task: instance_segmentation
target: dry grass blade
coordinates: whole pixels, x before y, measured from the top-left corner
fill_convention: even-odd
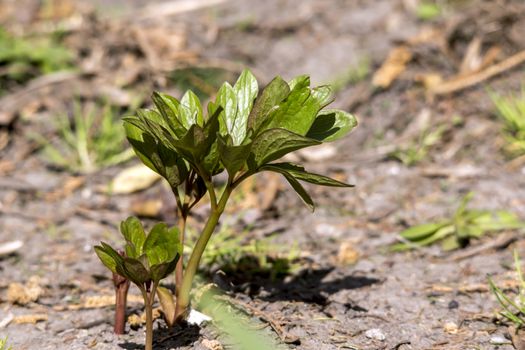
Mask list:
[[[444,95],[459,91],[478,84],[515,67],[525,62],[525,50],[524,50],[506,59],[483,70],[469,75],[456,77],[432,87],[429,90],[430,95]]]

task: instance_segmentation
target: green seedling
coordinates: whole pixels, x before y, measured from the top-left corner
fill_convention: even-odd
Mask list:
[[[488,282],[491,290],[503,310],[499,312],[503,317],[514,324],[516,328],[522,328],[525,324],[525,282],[523,274],[521,270],[521,262],[517,251],[515,249],[514,254],[514,260],[516,275],[518,282],[518,295],[514,297],[508,295],[494,283],[491,277],[488,278]]]
[[[516,157],[525,155],[525,85],[521,92],[521,96],[514,95],[506,96],[500,96],[493,93],[491,94],[491,98],[497,110],[497,115],[501,118],[504,123],[503,130],[503,135],[507,143],[504,147],[504,151],[511,157]]]
[[[443,136],[447,129],[446,125],[440,125],[434,128],[427,127],[422,130],[416,140],[412,140],[406,144],[399,147],[388,156],[399,161],[408,166],[413,166],[424,160],[429,154],[432,148],[442,140]]]
[[[7,337],[3,338],[0,338],[0,350],[13,350],[12,346],[7,345]]]
[[[276,161],[288,153],[304,148],[339,139],[352,130],[357,124],[355,117],[343,111],[324,108],[333,101],[330,86],[310,87],[309,76],[299,76],[288,82],[279,77],[274,78],[259,94],[258,83],[250,71],[244,70],[234,85],[225,82],[219,90],[214,101],[209,102],[205,113],[196,94],[189,90],[180,100],[171,96],[157,92],[153,94],[154,109],[139,109],[136,116],[125,118],[124,125],[128,140],[143,163],[166,179],[175,197],[179,224],[179,241],[184,242],[186,220],[192,208],[207,194],[211,211],[185,265],[180,258],[175,274],[175,301],[165,289],[160,289],[159,296],[166,315],[173,313],[173,317],[166,317],[168,325],[185,319],[189,310],[192,284],[205,249],[215,229],[232,193],[244,180],[262,171],[271,171],[283,175],[307,206],[313,210],[314,206],[313,200],[302,185],[301,181],[319,185],[338,187],[350,187],[351,185],[317,174],[307,172],[301,165]],[[225,171],[227,175],[226,184],[219,189],[214,186],[215,177]]]
[[[507,211],[498,211],[494,212],[485,210],[481,210],[467,209],[468,202],[472,199],[473,193],[469,193],[462,200],[457,210],[452,218],[432,223],[428,223],[411,227],[401,232],[400,235],[402,242],[393,246],[393,250],[403,250],[430,245],[441,240],[443,250],[452,250],[466,246],[471,240],[479,238],[487,233],[504,230],[524,228],[525,225],[516,215]]]
[[[114,117],[114,112],[109,105],[85,111],[79,103],[74,104],[73,120],[69,119],[68,114],[58,115],[54,121],[59,134],[56,142],[50,142],[46,139],[38,135],[32,135],[43,147],[43,155],[48,162],[54,166],[74,172],[85,173],[91,173],[99,169],[125,162],[133,157],[133,150],[125,147],[125,133],[120,125],[120,121]]]
[[[416,12],[417,17],[422,20],[425,21],[430,21],[434,19],[435,19],[441,15],[443,11],[442,7],[438,4],[433,2],[426,1],[422,1],[417,7]]]
[[[205,250],[201,259],[201,264],[205,272],[212,274],[218,269],[220,269],[227,273],[232,272],[242,273],[244,275],[268,275],[272,279],[282,276],[299,269],[299,265],[297,261],[299,257],[299,250],[295,248],[284,247],[270,242],[271,237],[266,237],[262,239],[247,239],[230,228],[222,225],[221,228],[213,235],[208,243],[208,249]],[[185,251],[191,252],[191,245],[185,245]],[[189,234],[189,241],[195,241]]]
[[[33,37],[21,38],[12,35],[0,27],[0,66],[2,66],[0,73],[0,83],[6,83],[11,80],[21,83],[39,75],[72,68],[73,57],[72,53],[55,40],[52,36],[42,37]],[[3,85],[0,90],[3,90]]]
[[[95,246],[95,250],[102,263],[115,274],[119,275],[135,284],[141,291],[144,301],[146,313],[146,350],[152,350],[153,332],[153,323],[152,310],[156,292],[161,280],[173,272],[182,253],[182,245],[179,239],[178,227],[168,228],[165,223],[158,223],[146,234],[140,221],[136,217],[131,217],[121,223],[120,231],[126,241],[124,257],[103,241],[99,246]]]

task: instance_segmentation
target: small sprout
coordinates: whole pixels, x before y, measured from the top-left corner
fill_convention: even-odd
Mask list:
[[[494,283],[491,277],[488,277],[488,281],[492,292],[496,297],[498,302],[503,309],[503,310],[498,313],[503,317],[514,324],[516,328],[522,328],[525,324],[525,282],[521,267],[521,262],[517,251],[515,249],[514,254],[514,259],[516,274],[516,278],[518,282],[518,295],[514,297],[508,295]]]
[[[504,124],[503,129],[503,135],[507,143],[503,148],[506,153],[511,157],[517,157],[525,155],[525,84],[522,88],[521,95],[500,96],[493,93],[491,93],[491,98],[496,108],[498,115]]]
[[[408,167],[413,166],[426,159],[429,155],[431,150],[442,140],[447,128],[445,125],[439,125],[434,128],[425,127],[421,130],[418,136],[415,140],[411,140],[405,144],[398,147],[392,152],[389,155],[389,157],[398,160]]]
[[[79,173],[91,173],[100,169],[124,162],[133,157],[133,151],[125,146],[126,134],[120,125],[120,120],[115,117],[113,109],[108,105],[91,109],[82,107],[79,103],[74,103],[72,121],[67,114],[58,115],[54,121],[58,134],[57,138],[51,141],[38,134],[30,135],[43,147],[42,155],[49,164],[56,167]]]
[[[485,210],[481,210],[467,209],[467,205],[473,196],[473,193],[468,193],[462,200],[453,217],[453,218],[431,223],[427,223],[411,227],[401,232],[400,235],[402,243],[395,244],[392,248],[394,250],[403,250],[430,245],[441,240],[443,250],[451,250],[463,247],[469,243],[471,239],[477,239],[489,232],[524,228],[525,224],[514,214],[507,211],[499,211],[493,212]]]
[[[435,19],[441,15],[443,11],[442,7],[438,4],[433,2],[426,1],[422,1],[417,7],[416,12],[418,18],[424,21],[430,21]]]
[[[13,350],[12,346],[7,345],[7,342],[8,338],[6,337],[4,338],[0,338],[0,350]]]
[[[63,70],[71,69],[74,56],[68,49],[63,46],[52,36],[42,36],[38,37],[34,36],[21,37],[15,36],[4,29],[0,27],[0,64],[2,67],[0,74],[0,83],[8,83],[13,80],[17,82],[22,83],[41,74],[45,74]],[[8,86],[8,84],[1,84],[0,95],[4,87]]]
[[[182,245],[179,240],[178,229],[174,228],[169,229],[165,223],[159,223],[154,226],[147,235],[144,230],[140,221],[136,217],[131,217],[121,223],[120,230],[126,241],[124,257],[103,241],[99,246],[95,246],[95,250],[102,263],[115,274],[119,275],[137,285],[143,295],[146,312],[146,350],[152,350],[153,328],[152,307],[156,291],[161,280],[173,272],[182,252]]]

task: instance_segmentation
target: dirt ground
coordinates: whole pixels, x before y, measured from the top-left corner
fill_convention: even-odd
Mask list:
[[[0,100],[0,243],[21,240],[25,245],[15,253],[0,257],[0,337],[6,336],[13,349],[139,349],[144,340],[143,328],[131,329],[123,337],[112,334],[113,307],[100,296],[112,296],[112,282],[91,248],[101,240],[119,242],[117,223],[137,211],[137,203],[161,198],[161,208],[153,220],[175,221],[169,191],[159,182],[137,193],[115,195],[103,191],[118,172],[138,161],[134,160],[84,175],[54,168],[41,158],[31,134],[51,135],[50,118],[73,98],[72,91],[80,92],[83,101],[107,95],[123,109],[130,104],[128,96],[154,88],[179,93],[168,72],[190,65],[219,67],[235,75],[246,65],[264,84],[277,74],[287,79],[307,72],[316,84],[332,83],[338,87],[334,106],[356,114],[360,126],[342,141],[294,155],[311,171],[331,175],[357,185],[351,189],[309,188],[318,208],[311,214],[289,188],[274,177],[260,177],[251,184],[270,198],[266,202],[251,192],[238,198],[222,219],[230,228],[258,240],[270,235],[271,244],[300,252],[292,272],[274,279],[240,271],[222,275],[203,273],[205,281],[215,280],[231,298],[250,305],[253,318],[275,342],[276,348],[309,350],[340,349],[513,349],[507,325],[497,316],[498,304],[488,287],[487,274],[500,284],[513,282],[512,252],[515,247],[525,257],[525,242],[516,230],[483,237],[460,251],[443,252],[438,245],[395,254],[388,249],[405,227],[451,216],[463,195],[473,191],[472,208],[512,211],[525,220],[525,161],[510,161],[502,151],[503,137],[489,94],[519,92],[525,81],[525,64],[518,64],[472,86],[442,91],[436,76],[446,82],[469,73],[462,62],[478,41],[477,57],[487,68],[525,50],[525,4],[520,0],[441,1],[445,12],[435,18],[423,19],[416,15],[418,1],[403,0],[280,0],[254,1],[228,0],[195,10],[171,14],[165,9],[148,12],[161,4],[140,2],[126,8],[117,0],[107,7],[99,1],[97,14],[74,15],[64,41],[76,54],[82,72],[44,86],[12,85]],[[229,345],[213,324],[167,331],[159,318],[155,349],[211,349],[209,340],[218,340],[225,349]],[[445,126],[444,135],[417,164],[408,166],[388,155],[420,134],[422,119],[434,127]],[[379,88],[375,74],[396,47],[407,57],[393,81]],[[11,304],[6,293],[12,283],[30,284],[39,296],[34,302]],[[207,209],[203,205],[189,222],[198,228]],[[134,298],[130,302],[130,314],[142,312]],[[34,323],[15,322],[23,315],[33,317]],[[12,26],[28,19],[20,14]],[[271,330],[270,323],[279,324],[278,331]]]

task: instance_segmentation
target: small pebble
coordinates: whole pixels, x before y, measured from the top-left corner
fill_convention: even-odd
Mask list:
[[[493,335],[490,339],[490,343],[493,345],[503,345],[512,344],[512,342],[508,339],[501,335]]]
[[[457,334],[457,333],[459,329],[457,324],[453,322],[448,322],[444,324],[444,331],[450,334]]]
[[[451,300],[453,301],[450,301],[448,305],[448,309],[457,309],[459,307],[459,303],[455,300]]]
[[[208,322],[212,320],[211,317],[208,316],[196,310],[192,309],[191,308],[189,315],[187,319],[187,323],[191,325],[200,325],[204,323],[204,322]]]
[[[383,341],[387,338],[386,337],[383,332],[379,329],[375,328],[371,329],[370,329],[365,332],[365,336],[368,338],[376,340]]]

